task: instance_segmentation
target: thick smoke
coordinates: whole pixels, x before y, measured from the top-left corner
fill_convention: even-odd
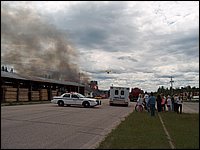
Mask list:
[[[1,10],[1,45],[2,43],[1,50],[2,50],[1,57],[2,64],[7,65],[13,66],[16,71],[21,74],[25,74],[33,76],[38,76],[43,77],[47,75],[54,79],[61,80],[74,81],[79,82],[80,76],[79,71],[80,73],[79,67],[76,63],[79,59],[75,49],[73,48],[71,43],[66,39],[66,35],[61,31],[60,31],[53,25],[49,22],[46,21],[32,9],[21,7],[12,7],[8,5],[2,5]],[[86,74],[81,74],[81,75],[86,82],[89,79]]]

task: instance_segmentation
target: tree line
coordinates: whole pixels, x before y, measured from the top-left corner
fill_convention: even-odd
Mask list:
[[[183,96],[195,96],[199,95],[199,88],[195,87],[196,86],[192,87],[189,85],[184,87],[179,88],[181,87],[173,88],[172,87],[168,88],[169,87],[165,88],[164,86],[159,87],[156,93],[155,94],[157,95],[163,93],[164,95],[168,95],[172,96],[172,95],[176,94],[180,95],[178,94],[183,94]]]

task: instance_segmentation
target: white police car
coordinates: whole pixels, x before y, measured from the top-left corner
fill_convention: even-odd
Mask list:
[[[62,106],[67,105],[67,106],[74,105],[82,105],[82,106],[87,108],[89,107],[93,107],[99,105],[101,105],[101,100],[90,98],[88,98],[83,95],[79,93],[73,92],[69,93],[65,93],[60,96],[54,96],[52,100],[51,99],[51,103],[58,104],[58,106]]]

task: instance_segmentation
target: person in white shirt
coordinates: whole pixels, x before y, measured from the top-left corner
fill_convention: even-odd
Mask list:
[[[143,105],[142,107],[143,103],[143,99],[142,94],[139,94],[137,101],[137,103],[135,107],[135,110],[138,111],[143,111]]]
[[[168,94],[167,101],[167,105],[168,111],[171,111],[172,103],[171,98]]]
[[[181,115],[182,111],[182,105],[183,101],[181,96],[178,96],[177,99],[177,113],[180,113]],[[180,112],[179,110],[180,107]]]
[[[137,104],[142,106],[143,101],[142,94],[139,94],[137,102]]]

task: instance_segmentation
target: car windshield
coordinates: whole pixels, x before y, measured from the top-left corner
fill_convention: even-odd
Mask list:
[[[84,98],[85,96],[79,93],[77,95],[79,96],[77,97]]]

